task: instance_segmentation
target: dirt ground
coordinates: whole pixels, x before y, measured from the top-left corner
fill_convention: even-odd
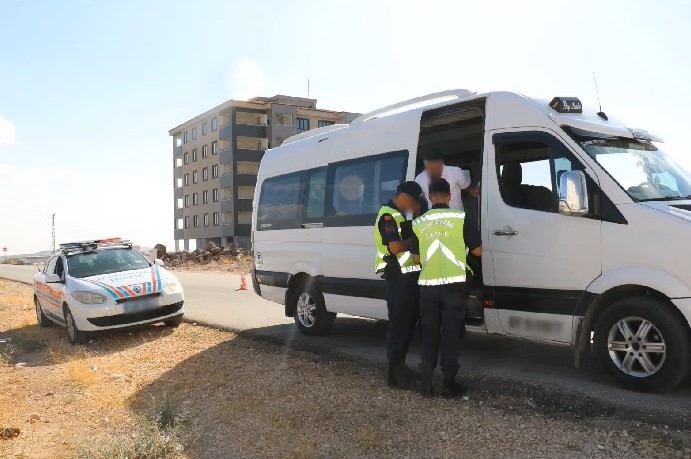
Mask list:
[[[477,398],[471,391],[468,400],[425,399],[414,393],[389,390],[384,386],[382,370],[350,362],[328,362],[315,355],[291,351],[276,345],[255,342],[227,332],[186,324],[174,329],[158,326],[97,336],[86,346],[70,346],[61,328],[37,328],[30,286],[0,280],[0,339],[11,338],[11,345],[0,344],[0,438],[0,458],[143,458],[166,457],[203,458],[266,457],[548,457],[659,458],[691,457],[690,434],[655,426],[602,419],[582,419],[542,412],[521,400]]]

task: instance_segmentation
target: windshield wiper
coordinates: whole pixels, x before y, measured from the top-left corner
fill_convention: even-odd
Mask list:
[[[641,199],[637,201],[639,202],[660,201],[665,201],[684,200],[691,199],[691,197],[675,196],[671,197],[651,198],[645,199]]]

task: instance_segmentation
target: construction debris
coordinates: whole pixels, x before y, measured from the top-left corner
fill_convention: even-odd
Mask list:
[[[193,251],[183,251],[170,254],[165,254],[161,258],[169,269],[174,270],[190,270],[219,271],[239,273],[245,273],[252,269],[252,258],[248,252],[234,245],[224,248],[220,247],[211,241],[204,250],[199,248]]]

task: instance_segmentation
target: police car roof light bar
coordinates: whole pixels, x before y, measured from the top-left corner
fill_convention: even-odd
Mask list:
[[[123,240],[120,238],[111,238],[109,239],[104,239],[72,242],[68,243],[64,243],[59,245],[60,250],[64,252],[78,250],[92,250],[98,248],[107,248],[118,247],[116,246],[131,248],[133,244],[130,240]]]

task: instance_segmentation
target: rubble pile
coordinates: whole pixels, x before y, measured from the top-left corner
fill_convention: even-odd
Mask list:
[[[167,268],[173,270],[192,270],[215,271],[225,271],[239,273],[248,273],[252,266],[252,258],[248,251],[242,249],[234,245],[224,248],[220,247],[211,241],[205,249],[198,248],[193,251],[185,251],[170,253],[166,253],[160,257],[164,262]],[[165,251],[165,247],[157,244],[156,249]]]

